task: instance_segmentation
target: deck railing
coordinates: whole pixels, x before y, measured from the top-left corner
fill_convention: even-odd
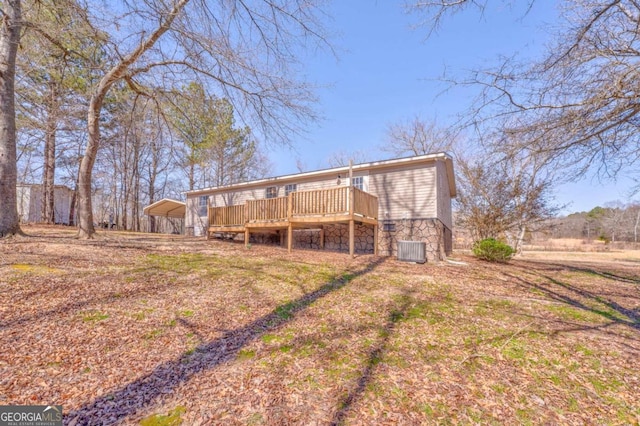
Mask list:
[[[378,201],[377,197],[370,194],[357,188],[353,188],[354,194],[354,213],[367,217],[374,218],[378,219]]]
[[[247,221],[251,222],[260,221],[267,221],[286,220],[288,216],[288,197],[278,197],[278,198],[251,200],[247,200]]]
[[[248,200],[245,205],[238,205],[223,207],[209,207],[209,225],[219,227],[244,225],[249,222],[285,221],[307,216],[354,215],[376,219],[378,218],[378,201],[377,197],[356,188],[346,187],[338,187],[325,189],[296,192],[291,193],[285,197],[266,199]]]
[[[209,226],[232,226],[237,225],[242,226],[246,223],[245,212],[245,205],[231,205],[233,206],[213,207],[209,207]]]
[[[296,192],[291,193],[292,199],[292,214],[297,216],[310,215],[320,215],[331,214],[348,213],[348,202],[349,198],[348,193],[349,187],[340,187],[327,189]]]

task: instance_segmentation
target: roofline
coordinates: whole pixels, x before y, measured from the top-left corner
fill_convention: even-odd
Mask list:
[[[164,198],[151,204],[143,208],[143,214],[148,214],[147,212],[153,208],[154,207],[167,203],[177,204],[178,206],[168,211],[167,214],[179,208],[184,207],[186,208],[186,203],[181,201],[176,200],[167,198]]]
[[[291,181],[318,177],[326,175],[348,173],[349,166],[331,168],[266,178],[217,187],[204,188],[185,192],[186,196],[222,192],[226,192],[232,190],[240,190],[268,184],[285,184]],[[445,152],[438,153],[370,162],[353,165],[351,169],[355,172],[365,170],[371,170],[393,166],[415,164],[433,162],[441,160],[448,163],[447,169],[450,191],[454,198],[456,194],[453,172],[452,157]]]

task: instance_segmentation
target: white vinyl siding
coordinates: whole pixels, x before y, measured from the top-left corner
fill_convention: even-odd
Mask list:
[[[185,224],[186,229],[192,229],[193,235],[198,236],[206,235],[206,229],[208,225],[207,212],[202,217],[200,214],[201,204],[201,199],[198,195],[193,197],[188,197],[186,201]],[[203,197],[207,198],[209,197],[205,196]]]
[[[451,202],[446,162],[442,161],[433,161],[414,164],[400,164],[366,170],[354,171],[354,183],[361,178],[363,189],[379,198],[379,220],[389,219],[393,220],[417,218],[438,218],[451,230]],[[210,206],[242,205],[249,200],[265,199],[267,187],[277,186],[279,196],[284,196],[288,185],[294,185],[297,192],[331,188],[349,185],[348,172],[335,172],[313,177],[297,176],[287,179],[275,179],[247,187],[234,188],[228,191],[214,190],[208,193]],[[187,209],[187,226],[196,219],[188,216],[197,213],[198,193],[188,196]],[[340,182],[338,185],[338,175],[340,175]]]
[[[332,188],[337,187],[337,179],[338,175],[336,174],[335,176],[318,180],[304,181],[298,183],[297,188],[298,191],[304,191],[322,189]],[[345,179],[341,179],[342,183],[340,184],[344,185]]]
[[[209,196],[211,207],[235,205],[241,205],[249,200],[262,199],[266,197],[266,190],[268,187],[277,186],[272,183],[266,183],[263,185],[254,187],[250,189],[234,190],[225,192],[221,191],[216,191]],[[297,192],[322,189],[337,187],[337,173],[334,177],[315,180],[300,181],[295,184]],[[342,176],[340,186],[344,186],[348,185],[348,177]],[[365,191],[366,189],[366,177],[365,175]]]
[[[369,192],[379,198],[379,219],[426,218],[432,218],[439,217],[437,209],[436,170],[435,163],[408,167],[387,168],[379,170],[372,170],[368,176],[361,173],[353,178],[362,177],[365,191]],[[267,183],[248,189],[225,192],[215,192],[209,196],[211,206],[241,205],[249,200],[266,198],[266,188],[275,185]],[[337,175],[319,180],[298,181],[296,185],[297,192],[337,187]],[[349,182],[348,175],[341,177],[340,186],[347,186]],[[385,217],[385,211],[389,211],[389,216]],[[197,198],[194,202],[197,207]]]
[[[436,169],[434,164],[409,167],[372,171],[369,176],[368,191],[379,198],[379,218],[384,219],[390,219],[433,218],[437,217]]]

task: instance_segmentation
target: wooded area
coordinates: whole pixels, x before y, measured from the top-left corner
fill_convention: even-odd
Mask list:
[[[595,239],[607,242],[617,242],[622,241],[640,243],[640,203],[627,204],[615,203],[616,204],[604,207],[596,207],[588,212],[579,212],[555,219],[549,222],[546,230],[548,235],[554,238],[583,238],[589,240]]]
[[[98,222],[115,222],[121,229],[140,230],[141,206],[198,186],[214,186],[261,177],[270,169],[264,153],[265,143],[288,144],[310,120],[314,120],[312,87],[289,71],[299,63],[295,52],[327,47],[319,9],[313,1],[222,2],[201,0],[178,0],[164,3],[147,0],[115,3],[29,0],[8,2],[2,6],[3,17],[0,50],[5,68],[2,72],[3,124],[1,166],[2,236],[18,232],[15,189],[17,183],[42,183],[42,222],[56,223],[53,208],[53,183],[66,185],[75,190],[73,221],[79,228],[79,237],[91,238]],[[17,100],[16,114],[13,110],[14,95]]]

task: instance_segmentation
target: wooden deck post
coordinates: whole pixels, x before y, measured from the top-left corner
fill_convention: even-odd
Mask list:
[[[354,218],[355,208],[354,204],[355,200],[355,196],[353,182],[352,164],[352,160],[350,160],[349,167],[349,183],[350,181],[349,190],[349,253],[351,257],[354,257],[355,249],[355,223]]]
[[[325,243],[325,232],[324,227],[321,227],[320,232],[320,240],[319,245],[320,243],[320,249],[324,249]]]
[[[377,222],[374,225],[374,255],[378,256],[378,240],[379,226]]]
[[[353,218],[352,217],[349,221],[349,253],[351,257],[354,257],[355,247],[355,222]]]
[[[249,228],[245,226],[244,238],[245,246],[246,247],[248,247],[249,246],[250,234]]]
[[[288,225],[287,236],[287,241],[288,253],[291,253],[292,249],[293,232],[293,228],[291,223],[290,221]]]

